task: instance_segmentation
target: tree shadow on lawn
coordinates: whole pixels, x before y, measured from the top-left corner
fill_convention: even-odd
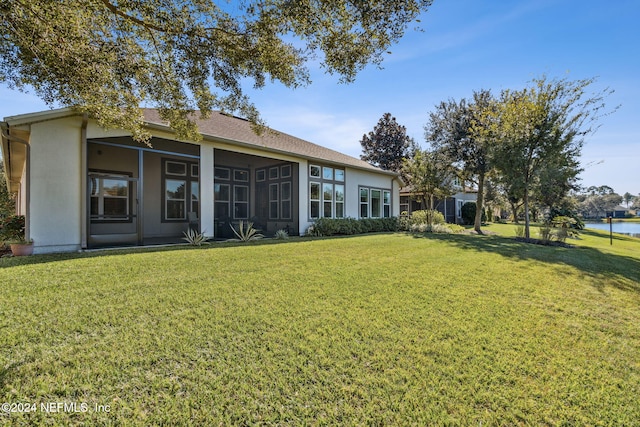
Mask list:
[[[496,253],[505,257],[526,260],[534,260],[545,263],[568,265],[580,270],[593,277],[597,288],[603,290],[606,283],[625,291],[630,291],[640,295],[640,259],[626,256],[607,253],[595,248],[581,246],[567,247],[547,246],[517,241],[513,238],[489,235],[481,236],[426,233],[413,235],[413,237],[439,241],[459,247],[465,250]],[[619,240],[626,240],[623,235]],[[594,236],[602,237],[602,235],[594,234]]]

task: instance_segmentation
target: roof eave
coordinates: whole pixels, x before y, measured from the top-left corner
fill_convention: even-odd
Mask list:
[[[399,178],[397,173],[372,167],[370,168],[347,164],[312,156],[306,156],[288,151],[273,148],[228,138],[203,133],[202,136],[204,140],[239,146],[244,148],[255,149],[271,153],[290,156],[302,159],[314,161],[327,164],[338,165],[365,171],[378,173],[387,175],[392,177]],[[167,132],[174,133],[167,124],[145,121],[145,125],[149,128]]]

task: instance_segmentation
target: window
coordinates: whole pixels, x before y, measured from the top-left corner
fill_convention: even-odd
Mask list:
[[[259,182],[265,181],[266,177],[266,171],[263,169],[261,169],[256,171],[256,181]]]
[[[191,181],[191,202],[190,211],[193,212],[199,212],[199,182],[195,181]]]
[[[187,174],[187,164],[182,162],[169,161],[165,161],[165,174],[184,176],[188,175]]]
[[[360,188],[360,217],[362,218],[366,218],[370,215],[368,215],[369,209],[369,190],[366,188]]]
[[[311,183],[309,198],[310,202],[310,210],[309,215],[311,219],[322,218],[345,218],[345,194],[344,185],[345,173],[344,169],[339,169],[327,166],[309,165],[309,175],[318,179],[318,182]]]
[[[234,180],[237,181],[244,182],[248,182],[249,180],[249,172],[245,170],[234,169]]]
[[[334,179],[333,174],[333,168],[327,167],[323,167],[323,179],[326,180],[332,180]]]
[[[93,176],[90,177],[91,192],[90,203],[90,214],[92,219],[105,220],[113,220],[117,221],[130,220],[129,216],[130,208],[130,183],[128,177],[124,175],[112,175],[107,177]]]
[[[387,190],[383,191],[383,217],[387,218],[391,217],[391,191]]]
[[[372,218],[391,217],[391,190],[373,189],[364,187],[360,187],[360,218],[366,218],[370,217]]]
[[[291,219],[291,182],[282,182],[281,185],[281,219]]]
[[[215,167],[214,170],[214,179],[217,180],[230,180],[231,175],[230,174],[230,170],[229,168]]]
[[[249,211],[248,206],[249,199],[248,198],[248,186],[242,185],[234,185],[234,219],[247,219]]]
[[[312,182],[310,184],[310,218],[320,218],[320,183]]]
[[[162,221],[186,221],[189,212],[199,213],[199,167],[198,163],[168,159],[163,159],[163,169],[164,173],[163,180],[163,212]]]
[[[175,220],[176,219],[186,219],[186,180],[181,180],[167,179],[165,182],[165,219]]]
[[[230,185],[228,184],[214,183],[214,198],[215,214],[216,218],[228,218],[230,215]]]
[[[381,190],[371,189],[370,192],[371,217],[376,218],[381,217]]]
[[[277,167],[273,167],[269,169],[269,179],[271,180],[275,180],[279,178],[279,168]]]
[[[281,168],[281,177],[284,178],[289,178],[291,175],[291,165],[283,165]]]
[[[323,183],[323,217],[328,218],[333,218],[333,184],[327,183]]]
[[[276,182],[276,184],[270,184],[269,189],[269,219],[279,219],[279,186]]]
[[[344,185],[337,184],[334,186],[335,190],[335,218],[344,218]]]

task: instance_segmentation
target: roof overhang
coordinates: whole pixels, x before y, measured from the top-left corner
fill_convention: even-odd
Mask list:
[[[219,136],[202,133],[203,140],[233,145],[253,150],[257,150],[270,153],[295,157],[311,161],[332,165],[346,167],[379,174],[384,174],[397,179],[402,183],[404,183],[397,173],[372,167],[371,168],[361,167],[354,165],[349,165],[321,158],[310,156],[304,156],[284,150],[280,150],[262,145],[226,138]],[[172,129],[167,125],[163,123],[158,123],[145,121],[145,126],[151,129],[164,132],[174,133]]]
[[[2,158],[7,184],[8,192],[13,193],[18,192],[26,163],[27,155],[27,147],[26,142],[29,138],[29,131],[25,129],[15,129],[9,128],[5,121],[1,123],[2,132],[1,143],[2,151]]]

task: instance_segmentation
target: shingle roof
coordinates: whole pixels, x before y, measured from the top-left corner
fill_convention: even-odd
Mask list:
[[[205,139],[223,140],[227,143],[250,146],[274,152],[284,153],[308,159],[333,163],[374,171],[391,175],[395,175],[395,173],[377,168],[364,161],[310,142],[279,131],[269,129],[261,134],[257,134],[247,120],[213,111],[209,119],[201,119],[198,114],[194,119],[199,131]],[[147,123],[166,127],[169,125],[161,119],[157,110],[153,109],[143,109],[144,116]]]

